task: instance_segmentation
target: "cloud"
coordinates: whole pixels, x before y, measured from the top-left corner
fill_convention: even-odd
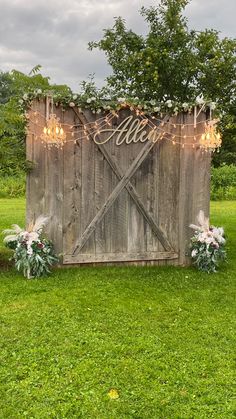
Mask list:
[[[140,33],[146,33],[146,24],[138,12],[142,6],[158,5],[158,1],[148,0],[102,0],[71,0],[67,3],[63,0],[0,0],[1,19],[0,34],[0,69],[7,71],[14,68],[27,73],[37,64],[41,64],[43,68],[43,74],[50,76],[53,83],[66,83],[76,90],[80,82],[91,73],[95,73],[97,83],[101,85],[104,78],[108,75],[110,70],[106,62],[104,54],[98,51],[89,52],[87,46],[89,41],[101,39],[104,28],[112,27],[114,16],[121,16],[126,18],[127,26]],[[192,0],[185,10],[192,28],[201,29],[212,27],[222,31],[222,35],[234,37],[234,18],[236,11],[236,5],[235,0]]]

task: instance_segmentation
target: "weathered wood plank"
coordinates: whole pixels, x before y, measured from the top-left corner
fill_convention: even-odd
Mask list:
[[[27,144],[29,140],[30,147],[27,151],[27,159],[33,161],[33,168],[28,175],[27,188],[27,223],[31,223],[41,214],[45,214],[45,150],[40,138],[42,131],[41,125],[44,121],[41,116],[44,114],[45,106],[45,102],[41,101],[35,100],[32,105],[33,110],[30,117],[34,120],[34,123],[30,123],[30,128],[34,133],[33,137],[27,136]]]
[[[55,251],[59,254],[63,251],[63,234],[62,230],[63,216],[63,182],[64,170],[63,153],[63,149],[59,149],[55,147],[50,148],[52,149],[45,149],[45,159],[46,157],[45,166],[45,207],[44,211],[45,215],[50,217],[50,220],[45,230],[46,234],[50,237],[54,244]],[[61,108],[53,109],[63,123],[64,115]]]
[[[81,178],[80,173],[81,167],[80,158],[81,160],[80,143],[78,138],[76,145],[74,143],[73,138],[70,133],[68,140],[63,147],[64,167],[64,177],[63,200],[63,253],[68,253],[73,246],[78,236],[80,229],[80,211],[78,211],[78,200],[80,204],[80,190]],[[75,124],[75,116],[70,111],[66,111],[65,118],[66,122],[72,126]],[[74,138],[78,137],[77,133]]]
[[[166,260],[170,259],[174,259],[178,258],[178,254],[174,252],[143,252],[127,253],[129,252],[124,253],[120,253],[116,252],[117,253],[111,253],[97,254],[95,255],[90,253],[88,254],[65,255],[64,259],[64,263],[69,264],[87,263],[94,262],[113,262],[136,261],[146,261],[151,260],[156,261],[161,259]]]

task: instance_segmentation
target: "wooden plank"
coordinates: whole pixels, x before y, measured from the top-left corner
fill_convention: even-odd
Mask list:
[[[30,149],[27,150],[27,156],[33,163],[33,168],[28,176],[27,185],[27,223],[34,222],[39,215],[45,214],[45,149],[41,141],[40,136],[42,132],[42,125],[44,122],[40,114],[44,115],[45,103],[41,101],[35,100],[32,105],[33,112],[31,113],[31,117],[35,122],[30,124],[30,129],[35,133],[31,138],[30,145]],[[28,136],[27,141],[28,143],[29,138]]]
[[[62,227],[63,219],[63,186],[64,169],[63,154],[63,149],[59,149],[55,147],[49,148],[51,149],[46,149],[45,158],[46,156],[45,171],[45,215],[50,217],[50,220],[45,230],[48,236],[52,241],[54,245],[55,251],[58,254],[63,252],[63,225]],[[59,108],[55,108],[54,111],[60,119],[61,122],[63,122],[64,114],[61,107]]]
[[[130,179],[147,156],[151,150],[156,144],[155,142],[148,141],[133,162],[121,180],[113,191],[110,195],[106,202],[88,226],[84,232],[80,239],[76,244],[73,254],[77,254],[87,241],[96,228],[96,227],[103,217],[108,210],[115,201],[119,194],[124,188],[128,183]]]
[[[81,203],[80,207],[81,215],[81,225],[80,238],[86,229],[93,219],[96,213],[95,206],[95,192],[94,188],[95,180],[95,146],[94,142],[83,139],[81,142],[82,147],[81,160],[82,183],[81,184]],[[83,243],[85,247],[83,251],[87,253],[88,252],[95,253],[95,240],[94,229],[87,241]],[[90,111],[84,111],[85,120],[89,119]]]
[[[112,253],[96,254],[96,255],[89,253],[90,254],[67,255],[64,256],[64,263],[67,264],[90,263],[93,262],[114,262],[137,261],[143,261],[154,260],[152,261],[174,259],[178,258],[178,254],[174,252],[149,252],[121,253],[115,252],[117,253]]]
[[[63,253],[70,252],[76,242],[80,225],[80,207],[77,211],[77,201],[80,201],[80,192],[79,185],[81,181],[78,173],[80,169],[80,161],[77,161],[77,157],[81,159],[80,145],[79,140],[74,145],[73,137],[68,134],[68,140],[63,147],[64,169],[63,203]],[[72,126],[75,124],[75,115],[70,112],[72,111],[67,111],[65,115],[65,121]],[[74,138],[78,138],[77,134]]]
[[[167,133],[163,139],[160,149],[159,176],[159,186],[158,184],[159,198],[158,207],[159,221],[160,225],[170,241],[174,250],[178,253],[178,224],[176,221],[178,217],[179,185],[179,145],[174,140],[178,141],[178,136],[180,132],[180,128],[173,126],[176,122],[176,117],[173,116],[170,120],[165,129]]]

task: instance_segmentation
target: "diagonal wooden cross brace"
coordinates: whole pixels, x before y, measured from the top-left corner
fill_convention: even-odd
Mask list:
[[[156,236],[160,241],[166,251],[171,251],[173,250],[170,244],[150,213],[145,207],[135,188],[130,181],[131,178],[136,171],[147,156],[156,143],[153,142],[148,142],[143,148],[131,165],[125,174],[123,174],[120,168],[107,151],[103,144],[97,144],[100,150],[116,175],[120,181],[108,198],[106,202],[98,212],[77,242],[73,254],[74,256],[81,250],[97,226],[108,210],[117,198],[120,193],[125,187],[131,196],[153,231]],[[84,123],[83,118],[75,111],[76,115],[78,116],[82,123]],[[162,135],[160,134],[157,139]],[[167,121],[168,117],[165,118]]]

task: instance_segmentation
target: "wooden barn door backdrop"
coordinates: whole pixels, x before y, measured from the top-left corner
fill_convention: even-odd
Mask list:
[[[187,138],[191,142],[193,115],[183,114],[171,119],[171,124],[164,120],[164,126],[169,136],[173,133],[185,143],[185,148],[165,139],[154,142],[147,138],[150,128],[141,125],[137,116],[128,110],[121,110],[118,117],[112,120],[112,126],[104,126],[95,136],[90,125],[86,125],[87,139],[81,134],[76,134],[76,142],[70,140],[64,144],[63,149],[46,149],[40,140],[42,127],[30,122],[30,132],[27,139],[27,159],[34,162],[34,167],[28,176],[27,187],[27,220],[31,221],[41,214],[51,216],[47,234],[53,240],[57,252],[63,254],[63,264],[104,263],[173,264],[187,264],[186,253],[191,232],[188,227],[195,219],[200,209],[209,212],[210,156],[199,149],[186,146]],[[64,123],[78,126],[96,121],[96,117],[90,110],[80,112],[75,108],[64,111],[57,107],[56,113]],[[34,112],[45,114],[45,102],[35,101],[33,105]],[[204,124],[198,124],[194,134],[203,129]],[[186,123],[184,139],[181,127],[182,123]],[[199,116],[204,121],[206,117],[204,113]],[[175,120],[176,127],[172,128]]]

